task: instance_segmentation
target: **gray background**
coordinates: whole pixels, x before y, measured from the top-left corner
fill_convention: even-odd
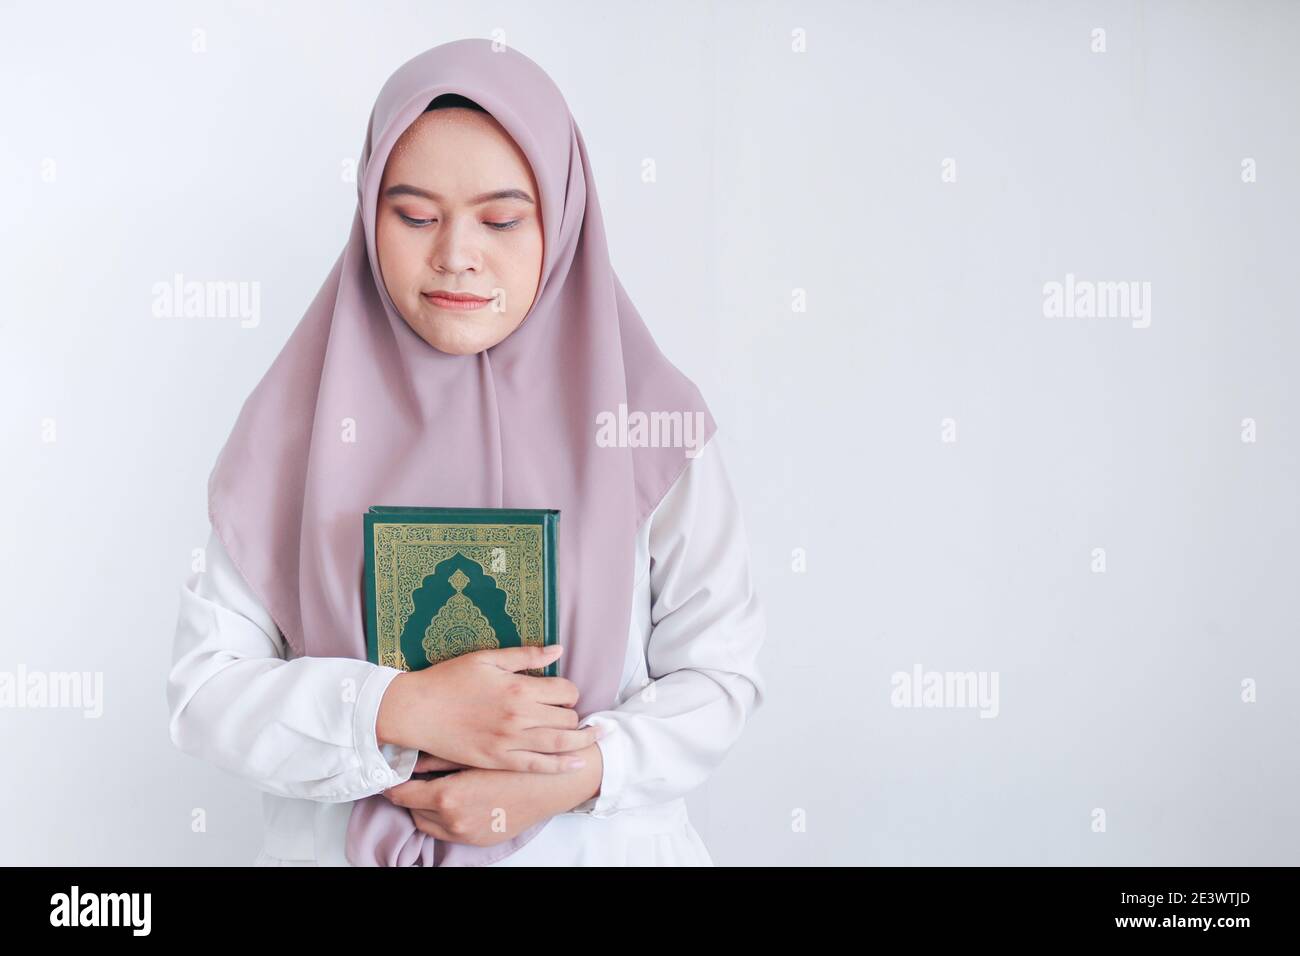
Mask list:
[[[1299,864],[1298,779],[1296,280],[1300,8],[1284,3],[628,3],[269,3],[5,4],[0,35],[2,372],[6,520],[0,669],[103,671],[105,713],[0,709],[6,784],[0,791],[0,863],[249,863],[261,845],[259,792],[171,747],[164,694],[180,586],[207,531],[204,483],[239,407],[301,316],[345,241],[356,193],[340,171],[360,150],[373,97],[392,69],[429,45],[499,29],[564,89],[590,149],[616,269],[667,354],[700,385],[722,427],[770,626],[762,662],[771,694],[715,777],[688,802],[718,864]],[[151,287],[174,275],[260,282],[262,321],[154,318]],[[916,667],[999,674],[999,714],[891,707],[890,676]],[[1151,321],[1043,317],[1043,284],[1065,277],[1152,283]],[[208,833],[190,832],[191,808],[207,809]],[[41,420],[57,419],[58,441],[41,442]],[[191,52],[192,29],[206,29],[207,53]],[[1259,181],[1242,183],[1242,159],[1255,159]],[[807,30],[807,52],[791,52],[793,29]],[[1258,441],[1242,442],[1242,419],[1257,421]],[[791,311],[794,288],[807,290],[808,311]],[[940,441],[943,419],[956,420],[957,442]],[[657,182],[640,181],[644,158],[656,160]],[[1106,53],[1089,50],[1096,27],[1106,29]],[[1106,574],[1090,568],[1097,547],[1107,550]],[[1092,831],[1093,808],[1106,810],[1106,832]]]

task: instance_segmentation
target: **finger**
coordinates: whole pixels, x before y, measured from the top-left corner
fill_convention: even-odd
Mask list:
[[[557,754],[541,753],[523,749],[506,751],[505,759],[509,765],[506,769],[518,772],[545,774],[563,774],[575,772],[587,764],[586,758],[572,752],[566,752]]]
[[[534,728],[572,730],[577,729],[581,718],[571,707],[536,703],[524,705],[517,725],[522,731]]]
[[[514,679],[525,683],[527,695],[538,703],[557,705],[570,708],[577,704],[579,697],[579,689],[573,681],[562,677],[543,677],[520,674]]]
[[[412,809],[421,809],[430,810],[435,809],[441,788],[445,786],[443,777],[429,780],[420,780],[412,779],[382,791],[383,795],[395,805]]]
[[[435,755],[421,752],[417,759],[412,772],[417,773],[432,771],[458,769],[465,769],[468,765],[457,763]]]
[[[521,749],[541,754],[571,754],[585,749],[595,743],[602,735],[602,729],[594,724],[583,728],[570,730],[560,730],[548,728],[536,728],[525,731],[520,736],[523,742]]]
[[[472,652],[472,656],[480,656],[499,668],[513,672],[530,669],[537,669],[545,667],[559,658],[563,651],[562,645],[526,645],[521,647],[498,648]]]

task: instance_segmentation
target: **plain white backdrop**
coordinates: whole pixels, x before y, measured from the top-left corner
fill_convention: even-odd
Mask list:
[[[699,384],[717,419],[750,534],[755,579],[768,611],[767,702],[713,779],[689,798],[692,816],[718,864],[1300,864],[1300,696],[1296,274],[1300,234],[1299,7],[1282,3],[221,3],[3,4],[0,40],[1,363],[6,546],[0,553],[0,670],[102,672],[103,716],[68,709],[1,707],[0,864],[247,864],[261,845],[260,794],[250,786],[173,749],[164,693],[180,586],[207,534],[205,481],[240,406],[300,318],[345,242],[357,195],[345,172],[360,151],[373,98],[388,74],[417,51],[459,37],[499,35],[541,64],[564,91],[591,153],[615,268],[666,354]],[[155,317],[152,287],[176,276],[258,283],[261,320]],[[998,716],[963,707],[899,708],[892,675],[915,670],[998,675]],[[1149,282],[1149,320],[1045,316],[1044,283]]]

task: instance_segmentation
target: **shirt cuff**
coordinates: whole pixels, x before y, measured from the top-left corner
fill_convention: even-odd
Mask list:
[[[600,751],[602,759],[602,776],[599,793],[574,807],[568,812],[583,813],[602,818],[611,816],[618,811],[617,799],[625,774],[626,761],[625,748],[627,744],[626,735],[621,729],[617,721],[603,713],[599,712],[588,715],[579,723],[578,728],[594,725],[601,727],[604,735],[595,742]]]
[[[354,744],[360,763],[362,776],[371,793],[376,793],[409,779],[419,754],[419,749],[391,744],[380,745],[377,736],[377,722],[382,698],[392,680],[404,671],[386,665],[376,665],[363,683],[357,698],[353,724]]]

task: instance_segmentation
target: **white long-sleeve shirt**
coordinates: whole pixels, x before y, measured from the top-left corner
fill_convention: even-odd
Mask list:
[[[764,614],[752,585],[747,542],[739,507],[715,436],[687,466],[641,529],[636,544],[636,576],[622,685],[615,708],[586,715],[579,725],[600,724],[603,768],[599,795],[554,818],[524,847],[494,865],[712,865],[707,849],[688,818],[684,795],[704,782],[732,747],[766,692],[756,661],[765,633]],[[410,779],[419,750],[377,743],[376,724],[381,698],[399,670],[353,658],[291,657],[281,632],[232,563],[214,532],[209,535],[205,570],[192,574],[183,586],[168,689],[171,739],[178,748],[242,777],[263,792],[264,844],[256,865],[349,865],[343,848],[353,802]]]

